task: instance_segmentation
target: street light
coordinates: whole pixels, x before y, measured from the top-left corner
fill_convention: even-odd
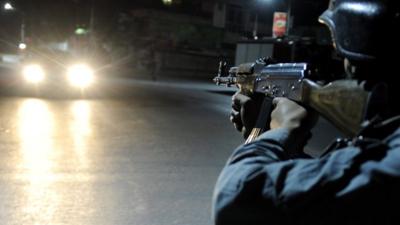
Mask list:
[[[255,6],[254,4],[255,10],[255,17],[254,21],[253,36],[254,40],[258,40],[258,11],[259,5],[257,4],[268,4],[268,5],[272,4],[275,0],[258,0],[256,1],[255,2]]]
[[[5,9],[3,10],[10,11],[11,11],[15,9],[11,3],[7,2],[6,2],[3,7]]]
[[[21,21],[20,36],[21,40],[20,41],[19,48],[22,50],[26,48],[25,39],[25,13],[19,9],[18,10],[14,7],[12,3],[8,2],[6,2],[3,6],[4,10],[7,11],[11,11],[19,13],[21,17]],[[21,44],[22,46],[24,48],[21,48]]]
[[[26,44],[22,42],[23,43],[20,43],[18,47],[19,47],[20,50],[24,50],[28,47],[27,46]]]
[[[292,1],[290,0],[288,0],[287,15],[286,31],[286,35],[289,36],[289,34],[291,27],[292,23],[291,25],[292,15],[291,17],[292,9]]]

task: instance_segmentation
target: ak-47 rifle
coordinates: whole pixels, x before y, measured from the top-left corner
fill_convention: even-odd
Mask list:
[[[264,93],[266,97],[259,113],[259,117],[254,128],[245,143],[251,142],[263,132],[268,127],[270,115],[272,108],[272,99],[276,97],[286,97],[303,105],[314,109],[321,115],[331,122],[347,136],[354,136],[360,131],[362,123],[371,112],[371,99],[374,99],[374,92],[366,91],[361,83],[356,80],[348,79],[336,80],[325,85],[321,85],[311,79],[315,74],[308,63],[270,63],[270,60],[264,58],[252,63],[246,63],[235,67],[231,67],[228,73],[225,61],[220,63],[219,72],[217,77],[214,78],[214,82],[218,85],[224,84],[228,86],[235,85],[239,88],[241,93],[251,97],[255,93]]]

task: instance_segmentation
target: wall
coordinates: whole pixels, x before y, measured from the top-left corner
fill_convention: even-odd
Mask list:
[[[221,57],[217,55],[211,55],[195,53],[185,52],[163,52],[163,62],[161,68],[166,71],[167,75],[178,76],[189,76],[193,78],[198,78],[211,79],[216,76],[218,69],[219,61]]]
[[[243,63],[252,62],[262,57],[272,56],[273,54],[273,45],[275,45],[271,42],[272,43],[238,43],[237,45],[235,61],[235,65],[238,65]]]

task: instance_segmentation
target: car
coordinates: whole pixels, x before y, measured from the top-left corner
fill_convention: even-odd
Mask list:
[[[56,50],[37,50],[33,51],[31,50],[23,55],[21,63],[18,70],[20,80],[19,82],[22,89],[27,90],[33,90],[38,93],[45,94],[47,93],[52,94],[62,92],[74,92],[81,93],[87,91],[92,88],[93,85],[96,81],[96,72],[92,67],[90,62],[82,57],[76,57],[70,53]]]

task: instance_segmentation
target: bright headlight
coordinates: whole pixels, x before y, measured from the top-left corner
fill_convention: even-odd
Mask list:
[[[38,83],[44,80],[45,76],[44,70],[43,70],[41,66],[36,64],[31,64],[33,65],[28,65],[23,68],[23,75],[26,81],[33,83]]]
[[[72,65],[68,70],[68,74],[67,72],[68,79],[71,85],[79,87],[86,87],[90,85],[93,82],[94,78],[94,73],[92,69],[88,66],[83,64]]]

